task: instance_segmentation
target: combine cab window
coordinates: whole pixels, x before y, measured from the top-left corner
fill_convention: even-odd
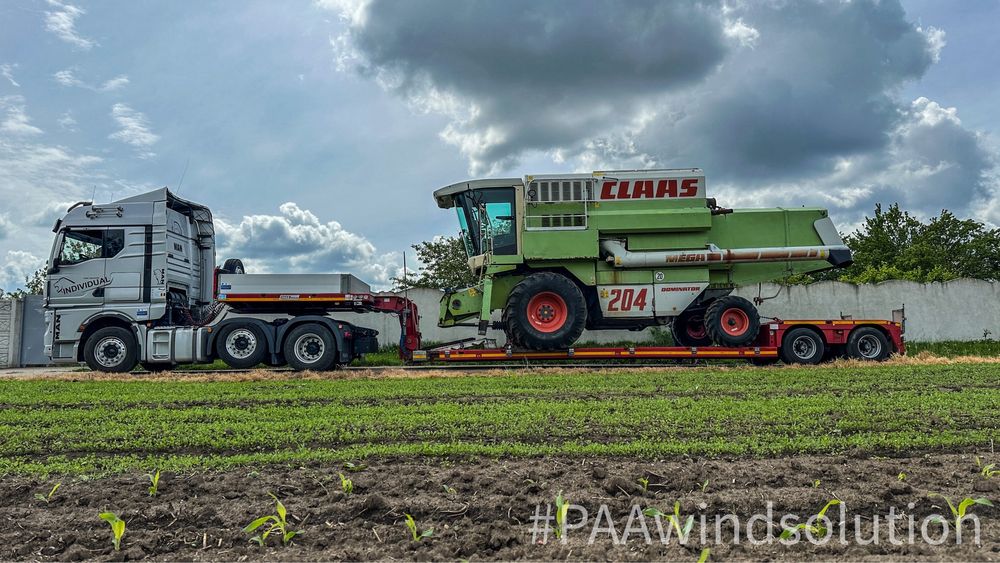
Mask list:
[[[456,207],[463,236],[469,256],[473,256],[489,252],[498,255],[517,255],[517,232],[514,207],[514,188],[498,188],[469,191],[456,196]]]

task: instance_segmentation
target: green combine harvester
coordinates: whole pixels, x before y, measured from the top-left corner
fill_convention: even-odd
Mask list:
[[[746,346],[756,339],[761,322],[754,303],[730,294],[737,286],[850,265],[852,257],[824,208],[727,209],[706,197],[705,176],[700,169],[632,170],[463,181],[433,192],[439,207],[456,209],[471,269],[481,280],[476,286],[447,292],[441,302],[439,327],[475,324],[484,336],[493,311],[502,310],[502,321],[493,327],[504,330],[512,346],[535,350],[555,350],[570,347],[586,329],[639,329],[656,325],[670,325],[678,346]]]

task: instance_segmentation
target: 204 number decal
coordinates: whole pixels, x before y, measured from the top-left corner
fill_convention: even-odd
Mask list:
[[[618,311],[625,312],[632,311],[634,308],[640,311],[644,311],[646,307],[648,290],[645,287],[637,291],[633,288],[616,288],[610,290],[610,299],[607,310],[612,313]]]

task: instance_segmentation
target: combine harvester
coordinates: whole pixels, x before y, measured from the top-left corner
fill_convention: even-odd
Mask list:
[[[850,264],[850,255],[824,209],[725,210],[704,195],[704,175],[694,169],[618,172],[473,181],[453,185],[434,192],[440,207],[457,208],[471,268],[483,281],[475,287],[447,293],[441,301],[439,326],[476,326],[484,336],[493,310],[502,310],[502,321],[493,326],[507,332],[508,346],[494,349],[468,339],[435,350],[422,350],[416,304],[402,296],[373,293],[368,285],[349,274],[245,274],[242,262],[233,258],[216,268],[214,226],[209,208],[175,197],[166,188],[108,204],[77,203],[55,225],[56,238],[48,261],[45,350],[55,363],[85,362],[95,371],[128,372],[139,364],[152,371],[220,359],[233,368],[288,365],[297,370],[329,370],[377,350],[376,331],[335,319],[336,312],[379,312],[399,315],[401,329],[400,356],[408,362],[440,362],[605,359],[746,359],[757,362],[816,363],[835,354],[876,361],[904,351],[902,314],[892,320],[761,321],[753,303],[730,294],[737,285]],[[584,329],[634,329],[670,324],[678,347],[572,348]]]

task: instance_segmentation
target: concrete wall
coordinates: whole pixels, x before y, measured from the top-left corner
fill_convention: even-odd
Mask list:
[[[0,300],[0,368],[17,366],[12,366],[13,360],[11,352],[13,348],[14,332],[15,334],[13,318],[15,309],[13,300]]]
[[[892,310],[905,306],[907,318],[907,339],[912,341],[981,340],[988,329],[992,339],[1000,338],[1000,283],[963,279],[942,283],[925,284],[903,281],[890,281],[875,285],[859,285],[837,282],[824,282],[803,286],[782,287],[775,284],[763,284],[759,292],[763,297],[778,296],[764,302],[760,307],[761,315],[789,319],[840,319],[842,314],[860,318],[891,319]],[[415,301],[421,314],[421,331],[425,342],[442,342],[478,336],[474,327],[442,329],[435,326],[441,291],[416,289],[409,292],[409,297]],[[398,323],[395,316],[372,314],[344,314],[336,316],[346,321],[378,330],[380,343],[397,343],[399,338]],[[586,331],[582,338],[587,341],[610,342],[627,340],[642,342],[651,339],[651,331]],[[736,294],[751,299],[759,294],[757,285],[738,289]],[[505,338],[502,332],[491,330],[487,336],[503,346]]]

